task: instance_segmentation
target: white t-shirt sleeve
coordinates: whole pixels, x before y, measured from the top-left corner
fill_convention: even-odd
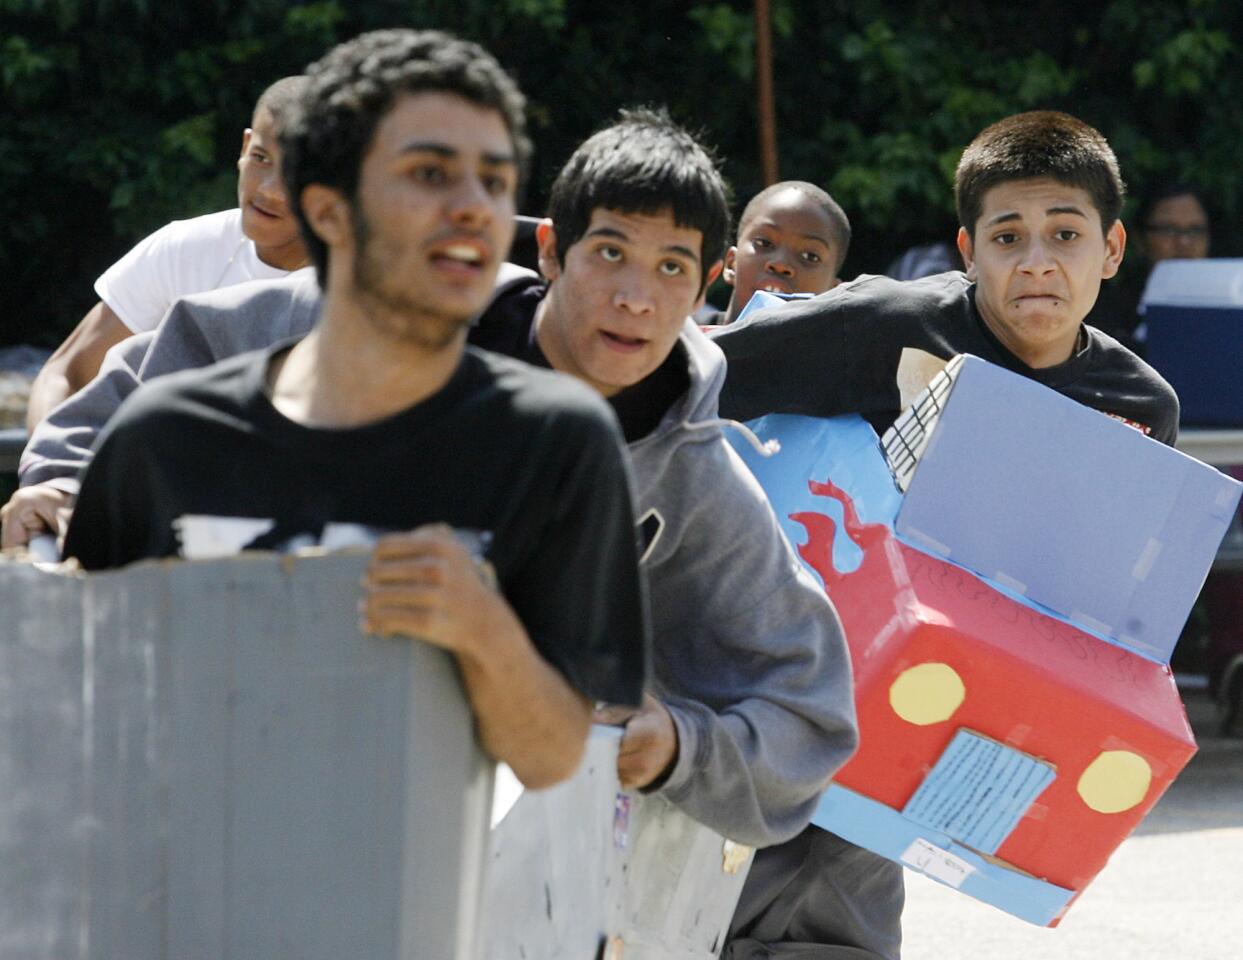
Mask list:
[[[138,333],[154,329],[174,302],[185,296],[252,279],[277,278],[287,274],[260,262],[252,244],[242,232],[240,210],[233,209],[186,220],[172,222],[145,238],[97,279],[95,286],[97,294],[133,332]]]

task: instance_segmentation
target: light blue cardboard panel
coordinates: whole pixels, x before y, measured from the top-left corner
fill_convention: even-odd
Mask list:
[[[828,419],[789,415],[768,415],[747,424],[761,440],[776,440],[780,450],[765,457],[739,435],[726,431],[728,439],[764,488],[787,537],[796,546],[806,545],[809,534],[803,523],[792,518],[800,513],[823,514],[833,523],[833,563],[838,571],[846,575],[859,568],[863,552],[845,531],[843,507],[837,498],[813,493],[809,481],[832,480],[852,501],[861,522],[883,524],[893,530],[904,497],[894,483],[874,430],[862,418],[852,415]],[[1004,595],[1049,617],[1076,626],[1117,645],[1121,641],[1054,611],[1006,585],[970,570]],[[819,580],[819,574],[807,563],[803,564]],[[915,548],[931,552],[925,545],[914,543]]]
[[[775,294],[764,291],[756,291],[740,313],[735,322],[748,318],[750,314],[763,309],[778,306],[789,301],[811,299],[814,295],[805,293]]]
[[[900,812],[838,785],[830,783],[812,820],[815,825],[835,833],[847,840],[926,875],[965,894],[1037,925],[1046,926],[1059,916],[1073,897],[1074,892],[1039,879],[1030,877],[987,860],[943,834],[905,818]]]
[[[994,854],[1040,794],[1057,776],[1051,765],[996,741],[960,729],[902,811],[907,819],[931,828],[983,853]]]
[[[892,525],[902,499],[885,463],[875,431],[861,418],[853,415],[827,419],[781,414],[762,417],[747,425],[763,440],[776,439],[781,449],[765,457],[743,439],[727,430],[726,436],[765,490],[787,537],[796,546],[807,544],[807,528],[791,517],[802,512],[827,515],[834,523],[833,564],[841,573],[851,573],[862,563],[862,551],[846,533],[842,503],[834,497],[813,493],[808,481],[831,481],[851,499],[861,522]]]
[[[1132,428],[1074,402],[1034,382],[969,356],[899,510],[895,529],[907,542],[1002,583],[1094,632],[1135,643],[1137,652],[1165,662],[1237,504],[1239,485],[1213,469],[1142,436]]]

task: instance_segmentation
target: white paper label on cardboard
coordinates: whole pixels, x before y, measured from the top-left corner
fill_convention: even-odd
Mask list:
[[[964,860],[922,839],[917,838],[902,855],[901,859],[903,863],[957,890],[976,869]]]
[[[1114,636],[1114,631],[1110,625],[1080,610],[1072,610],[1069,615],[1069,619],[1076,624],[1089,630],[1101,636],[1108,637]]]

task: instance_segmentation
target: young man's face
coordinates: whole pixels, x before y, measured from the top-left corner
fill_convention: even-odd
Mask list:
[[[306,255],[299,233],[297,221],[290,210],[281,172],[281,158],[274,118],[268,110],[260,109],[253,118],[253,126],[245,131],[238,163],[238,201],[242,214],[242,230],[255,245],[261,259],[270,265],[287,269],[305,262]]]
[[[702,235],[699,230],[677,226],[670,209],[657,214],[623,213],[597,207],[582,238],[570,247],[562,264],[557,260],[555,226],[546,220],[537,230],[541,269],[551,286],[537,319],[537,340],[553,368],[572,374],[595,388],[608,397],[652,374],[669,355],[687,317],[703,303]]]
[[[1047,177],[999,184],[985,193],[980,217],[974,226],[974,235],[960,228],[957,243],[970,277],[977,281],[976,303],[983,320],[1004,345],[1032,367],[1052,366],[1067,359],[1073,352],[1081,322],[1095,303],[1102,280],[1114,276],[1122,260],[1126,236],[1120,222],[1103,231],[1099,214],[1085,189],[1066,186]]]
[[[735,320],[756,291],[820,294],[837,285],[836,266],[840,252],[834,237],[834,225],[822,207],[796,188],[777,193],[763,201],[740,230],[737,246],[730,248],[725,257],[724,280],[734,287],[728,319]]]
[[[1207,257],[1209,252],[1209,223],[1206,211],[1194,195],[1185,194],[1166,198],[1155,204],[1143,226],[1143,251],[1151,263],[1177,258],[1198,259]]]
[[[362,162],[357,196],[351,210],[352,234],[345,250],[332,249],[352,259],[350,282],[369,318],[391,334],[436,349],[449,345],[464,325],[485,306],[513,236],[517,166],[512,140],[499,112],[445,91],[401,95],[380,122]]]

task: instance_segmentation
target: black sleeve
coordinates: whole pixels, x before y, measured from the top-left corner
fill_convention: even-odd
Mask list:
[[[119,415],[101,434],[93,457],[81,478],[81,486],[64,544],[64,557],[76,557],[85,569],[92,570],[119,567],[146,556],[154,555],[152,517],[156,509],[152,492],[146,486],[147,471],[143,467],[145,444],[137,442],[129,420]]]
[[[844,346],[845,325],[832,300],[820,297],[762,310],[713,334],[713,339],[726,355],[728,366],[726,381],[720,397],[720,415],[743,422],[772,412],[828,417],[856,411],[850,406],[852,365],[848,363]]]
[[[554,458],[560,475],[548,476],[551,516],[531,554],[503,589],[539,651],[577,690],[591,700],[638,706],[647,674],[650,637],[646,599],[640,582],[628,467],[619,432],[602,406],[597,416],[572,415],[572,429],[558,439],[566,456]]]
[[[1173,447],[1177,442],[1180,416],[1180,403],[1173,389],[1163,384],[1167,388],[1159,393],[1157,402],[1158,407],[1153,426],[1153,437],[1166,445]]]

